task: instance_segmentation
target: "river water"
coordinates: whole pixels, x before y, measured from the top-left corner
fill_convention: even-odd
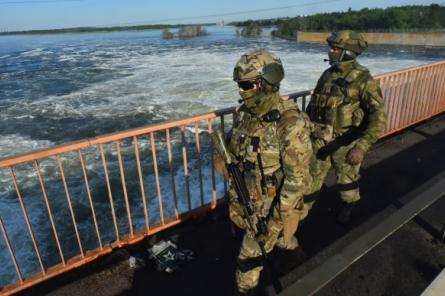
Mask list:
[[[283,59],[286,75],[281,87],[283,94],[313,88],[318,77],[327,66],[322,60],[327,57],[326,45],[305,45],[290,41],[266,37],[254,38],[236,37],[234,27],[208,27],[210,35],[188,40],[162,40],[158,31],[22,36],[0,36],[0,158],[66,142],[123,130],[169,119],[181,118],[235,105],[238,99],[237,88],[231,77],[234,64],[243,53],[261,48],[271,51]],[[26,276],[39,269],[8,170],[0,170],[0,216],[5,224],[22,270]],[[420,48],[370,47],[360,58],[360,62],[369,68],[373,75],[445,59],[444,51]],[[17,173],[31,220],[45,263],[50,264],[57,262],[57,250],[42,199],[36,192],[36,181],[28,181],[36,175],[18,169]],[[58,229],[65,237],[62,247],[69,255],[76,243],[68,212],[60,184],[50,183],[48,190],[52,207],[57,209],[55,218]],[[87,246],[95,247],[94,237],[84,190],[79,179],[74,178],[69,182],[84,242]],[[99,169],[91,165],[93,196],[105,196],[95,201],[101,227],[110,231],[103,230],[103,243],[113,240],[113,228],[109,219],[106,194]],[[16,280],[16,275],[2,235],[0,241],[0,286]],[[43,161],[41,165],[44,176],[50,181],[59,177],[54,165]],[[135,226],[144,224],[143,211],[135,210]],[[86,153],[86,158],[96,159],[97,152]],[[184,188],[184,182],[178,175],[177,185]],[[126,213],[123,203],[116,211]],[[142,141],[142,147],[149,146],[148,141]],[[159,163],[164,164],[167,159],[164,155]],[[156,204],[156,196],[147,196]],[[112,183],[118,184],[120,180],[117,176]],[[210,169],[205,167],[203,173],[208,174]],[[125,214],[119,221],[125,224]],[[167,188],[163,196],[170,195]],[[204,158],[204,164],[209,164],[209,160]],[[123,150],[131,146],[123,144]],[[68,156],[66,162],[75,159]],[[191,159],[191,167],[197,164]],[[124,232],[128,226],[122,225]],[[192,177],[192,183],[198,180]],[[160,214],[154,211],[154,217]]]

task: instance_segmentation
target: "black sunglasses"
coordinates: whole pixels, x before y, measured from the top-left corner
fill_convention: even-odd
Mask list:
[[[239,88],[243,89],[244,90],[249,90],[253,88],[254,88],[255,84],[254,82],[250,81],[239,81],[238,84]]]

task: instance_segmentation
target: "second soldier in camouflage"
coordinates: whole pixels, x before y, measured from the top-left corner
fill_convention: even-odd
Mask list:
[[[327,128],[333,131],[332,137],[327,140],[323,137],[319,137],[315,131],[312,136],[314,152],[311,163],[311,173],[313,181],[309,195],[305,196],[305,216],[315,201],[330,167],[335,167],[336,179],[344,205],[338,216],[338,221],[343,224],[349,221],[353,205],[360,199],[358,182],[360,166],[365,154],[382,133],[386,123],[382,95],[378,81],[374,80],[368,70],[356,61],[356,57],[367,48],[367,43],[360,34],[352,31],[340,31],[329,36],[327,42],[330,47],[329,56],[330,67],[323,73],[318,82],[306,111],[316,127],[316,129]]]

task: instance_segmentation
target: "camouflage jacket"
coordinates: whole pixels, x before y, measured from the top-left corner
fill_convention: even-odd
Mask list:
[[[228,146],[229,151],[235,156],[240,163],[249,192],[252,198],[261,209],[257,209],[266,216],[272,202],[278,192],[282,207],[291,204],[295,204],[295,200],[299,200],[308,189],[311,179],[309,172],[309,164],[312,151],[310,136],[310,122],[306,114],[299,110],[295,103],[282,100],[277,92],[269,98],[273,103],[265,114],[258,115],[250,113],[248,109],[241,107],[235,115],[232,133]],[[273,120],[265,118],[277,110],[280,114],[279,119]],[[261,167],[264,174],[262,178]],[[280,192],[276,191],[280,188]]]
[[[344,62],[336,66],[332,66],[323,73],[318,82],[313,95],[306,111],[312,121],[332,126],[335,137],[355,128],[361,131],[356,146],[365,151],[373,144],[384,131],[386,120],[381,90],[378,81],[373,79],[367,68],[362,66],[354,60],[348,62]]]

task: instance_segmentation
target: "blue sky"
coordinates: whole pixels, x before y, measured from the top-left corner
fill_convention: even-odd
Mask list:
[[[197,23],[255,19],[313,14],[321,12],[342,11],[346,10],[350,7],[355,10],[366,7],[371,8],[419,4],[426,5],[433,3],[444,4],[443,0],[436,1],[386,0],[375,0],[369,1],[357,0],[353,1],[343,0],[303,0],[299,1],[281,0],[270,1],[262,0],[249,1],[235,0],[163,0],[159,1],[141,0],[0,0],[0,31],[60,28],[84,26],[121,25],[167,23]]]

